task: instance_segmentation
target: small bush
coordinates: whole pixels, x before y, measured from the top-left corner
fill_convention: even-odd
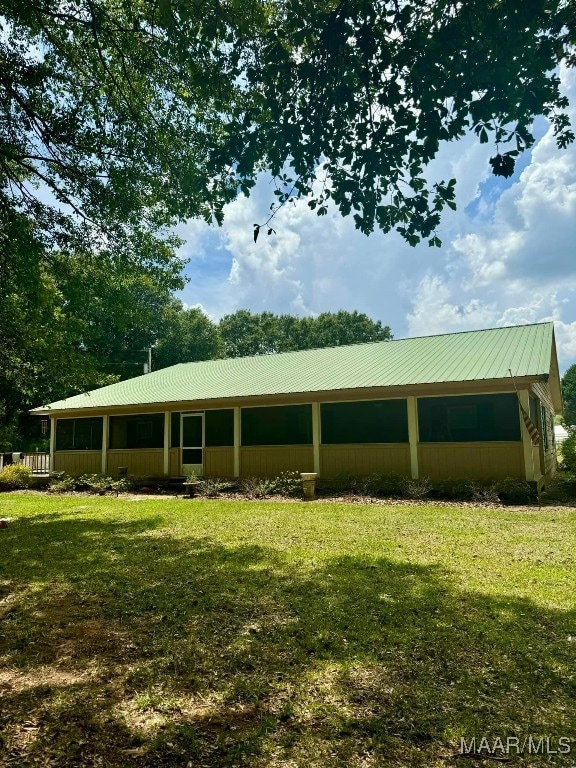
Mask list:
[[[406,498],[418,500],[429,496],[432,490],[432,486],[429,478],[425,477],[419,479],[415,479],[406,477],[402,479],[402,493]]]
[[[285,471],[271,480],[272,485],[271,492],[272,494],[291,497],[294,497],[302,494],[303,487],[301,475],[298,471]]]
[[[119,489],[135,493],[144,487],[149,486],[145,478],[140,476],[125,476],[117,479],[115,482]]]
[[[54,472],[50,474],[49,483],[49,492],[62,493],[71,492],[76,489],[76,478],[70,476],[64,472]]]
[[[561,444],[560,448],[562,455],[562,468],[571,473],[576,473],[576,427],[567,427],[568,434],[567,438]]]
[[[274,487],[274,482],[269,478],[247,477],[241,479],[240,484],[241,492],[251,499],[260,498],[264,498],[267,496],[272,495]]]
[[[199,495],[211,498],[217,497],[223,492],[231,488],[233,484],[228,481],[221,478],[205,478],[193,482],[198,482],[198,486],[197,490]]]
[[[368,494],[371,495],[386,497],[395,497],[401,495],[403,488],[403,484],[405,480],[401,475],[393,474],[374,473],[366,477]]]
[[[29,486],[32,476],[32,472],[29,467],[21,464],[12,464],[5,467],[0,473],[0,490],[11,490],[27,488]]]
[[[98,493],[102,495],[108,492],[114,492],[118,493],[127,490],[128,484],[125,478],[120,478],[116,480],[109,476],[95,473],[93,474],[87,474],[80,476],[75,483],[76,490],[85,490],[91,493]]]
[[[494,485],[499,497],[502,502],[510,504],[528,504],[536,501],[537,497],[536,489],[526,481],[514,478],[506,478],[496,482]]]
[[[472,495],[471,500],[478,503],[487,504],[500,504],[501,500],[498,491],[498,487],[496,483],[490,483],[486,484],[478,483],[471,483]]]
[[[557,473],[545,488],[540,495],[540,500],[544,503],[573,503],[576,499],[576,476],[571,473]]]
[[[432,485],[432,495],[436,498],[450,500],[467,501],[472,500],[477,489],[477,484],[472,481],[465,479],[449,479],[434,481]]]

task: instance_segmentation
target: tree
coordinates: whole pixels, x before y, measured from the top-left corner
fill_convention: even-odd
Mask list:
[[[576,363],[568,368],[561,381],[564,404],[564,424],[571,426],[576,426]]]
[[[493,143],[492,170],[498,175],[510,176],[517,154],[532,145],[531,123],[537,114],[551,119],[559,147],[575,139],[566,114],[567,100],[560,95],[557,67],[575,65],[576,9],[568,0],[375,0],[279,0],[273,4],[252,0],[160,0],[156,4],[138,0],[85,0],[56,4],[38,0],[3,0],[1,13],[0,74],[0,181],[13,203],[25,209],[45,231],[59,237],[81,218],[94,233],[122,239],[127,228],[153,232],[178,219],[195,216],[221,222],[223,206],[241,191],[248,193],[260,172],[269,171],[277,180],[278,205],[303,196],[320,216],[325,214],[330,197],[344,216],[351,213],[362,232],[396,229],[413,245],[423,237],[438,246],[436,231],[444,207],[454,207],[454,180],[426,180],[425,170],[441,145],[473,130],[481,143]],[[34,192],[33,181],[41,181],[66,208],[44,204]]]
[[[30,423],[26,413],[29,408],[142,372],[143,348],[155,342],[159,316],[170,299],[171,291],[183,286],[174,263],[174,272],[155,265],[167,258],[168,248],[151,237],[138,240],[136,253],[101,250],[95,255],[91,250],[80,249],[70,252],[48,250],[27,215],[15,212],[9,205],[3,208],[0,195],[0,272],[2,279],[0,298],[0,443],[21,449]]]
[[[371,320],[366,314],[355,311],[351,313],[340,309],[337,313],[323,313],[312,319],[308,319],[310,326],[310,336],[306,347],[300,348],[314,348],[390,340],[392,336],[389,326],[382,326],[381,322]]]
[[[220,358],[223,352],[221,339],[217,327],[201,309],[194,307],[186,309],[179,300],[172,299],[166,307],[160,324],[159,339],[153,351],[153,367],[158,369],[184,362],[190,362]]]
[[[336,313],[323,313],[316,318],[285,315],[278,316],[268,312],[253,314],[247,310],[240,310],[235,313],[222,318],[218,327],[226,357],[233,357],[275,353],[392,339],[390,328],[370,319],[367,315],[355,311],[351,313],[343,310]]]
[[[264,312],[260,314],[253,314],[249,311],[242,309],[232,314],[222,317],[218,326],[219,333],[222,341],[225,357],[239,357],[266,354],[282,351],[281,333],[277,316],[270,312]]]

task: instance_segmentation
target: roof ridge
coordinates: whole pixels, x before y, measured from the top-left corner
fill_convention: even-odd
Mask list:
[[[192,365],[209,362],[221,362],[233,360],[241,360],[259,359],[281,355],[299,354],[307,352],[348,348],[353,347],[368,346],[382,344],[390,344],[396,342],[402,342],[413,341],[421,339],[438,338],[474,333],[482,333],[492,331],[498,331],[509,330],[515,328],[524,328],[543,325],[553,325],[553,321],[542,321],[515,325],[499,326],[481,329],[473,329],[418,336],[410,336],[398,338],[393,338],[376,341],[362,342],[358,342],[321,347],[311,347],[306,349],[296,350],[289,350],[282,352],[266,352],[261,354],[243,355],[235,357],[211,358],[204,360],[191,361],[178,363],[173,366],[167,367],[175,367],[178,365]]]

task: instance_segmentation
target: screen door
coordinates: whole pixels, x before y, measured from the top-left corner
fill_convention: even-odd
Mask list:
[[[188,475],[194,472],[198,475],[203,475],[204,420],[204,414],[182,414],[181,437],[182,475]]]

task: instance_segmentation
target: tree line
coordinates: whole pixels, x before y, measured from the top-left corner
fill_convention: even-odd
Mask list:
[[[326,312],[312,318],[265,312],[256,314],[244,309],[223,317],[215,323],[199,307],[187,307],[144,275],[124,276],[124,280],[111,281],[94,266],[89,279],[81,279],[81,272],[63,270],[64,279],[58,286],[45,278],[40,291],[33,280],[30,295],[25,295],[21,284],[19,294],[13,293],[12,314],[4,317],[4,345],[11,331],[10,355],[0,380],[0,450],[24,449],[39,442],[39,419],[29,416],[28,409],[78,392],[142,374],[148,355],[148,348],[152,348],[152,369],[156,370],[180,363],[283,352],[392,339],[390,328],[358,311]],[[27,358],[36,362],[31,366],[23,362]],[[66,290],[66,300],[62,301],[62,290]]]

